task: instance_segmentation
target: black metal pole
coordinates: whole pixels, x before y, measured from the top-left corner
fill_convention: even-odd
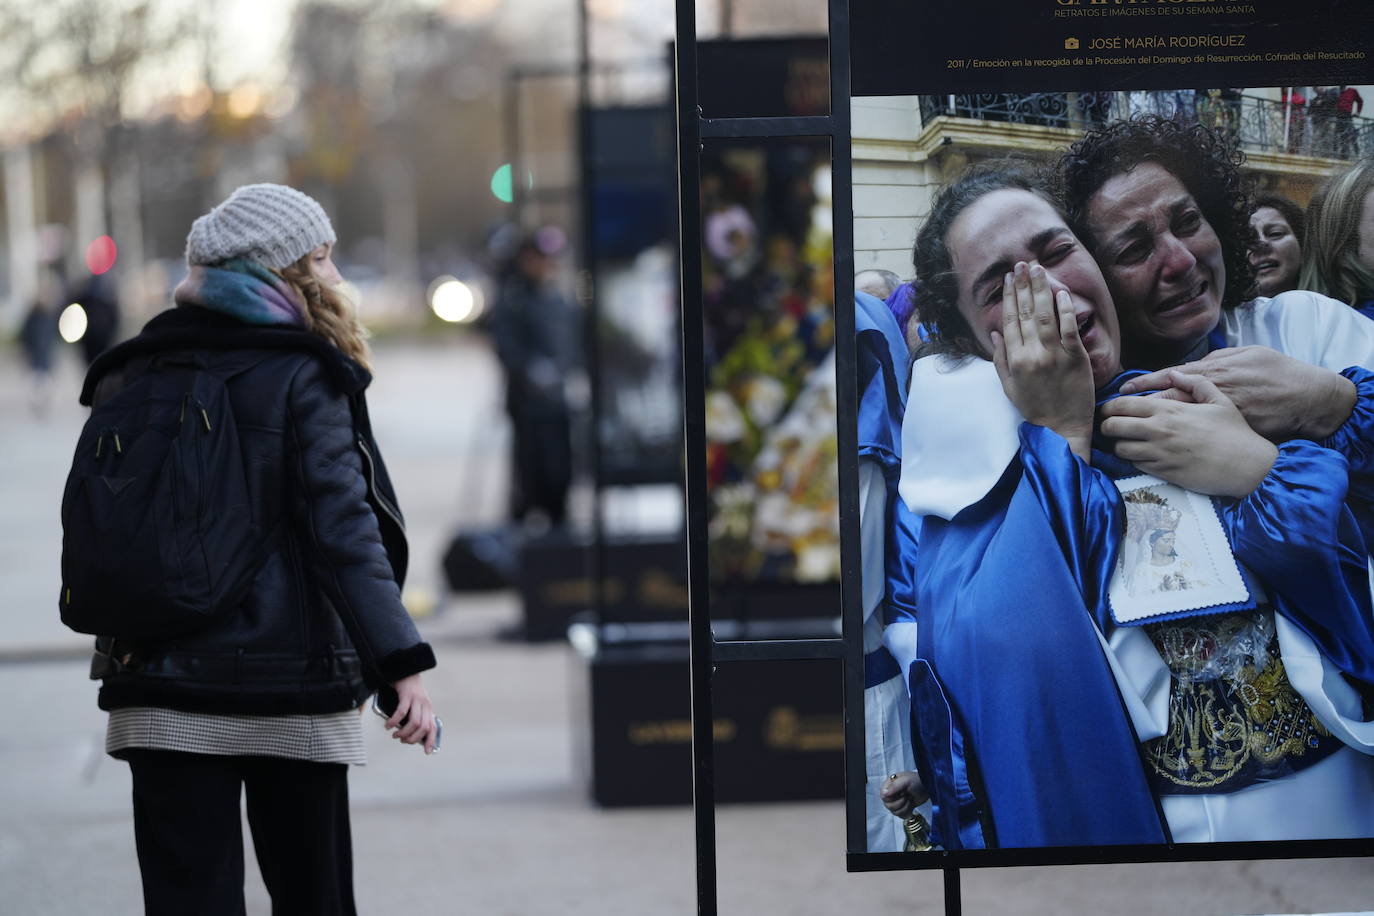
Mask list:
[[[947,867],[943,869],[944,881],[944,910],[945,916],[961,916],[962,909],[961,904],[960,876],[958,867]]]
[[[697,51],[694,0],[676,0],[675,76],[678,166],[684,428],[684,480],[688,569],[693,770],[698,914],[712,916],[717,912],[713,723],[711,684],[713,640],[710,623],[707,524],[704,337],[702,306],[702,277],[700,175],[700,115],[697,92]]]
[[[596,627],[603,623],[606,550],[603,516],[603,467],[600,434],[601,401],[603,386],[601,366],[599,297],[595,282],[596,249],[595,240],[595,179],[597,166],[593,147],[590,42],[590,31],[586,0],[577,0],[577,58],[578,119],[577,130],[580,165],[580,267],[576,293],[585,309],[583,349],[588,381],[588,464],[592,493],[590,548],[587,573],[591,589],[591,603]]]
[[[832,203],[832,248],[837,404],[837,464],[840,518],[850,522],[840,526],[842,623],[845,637],[844,676],[845,769],[847,806],[846,845],[850,852],[867,852],[867,835],[863,801],[867,790],[866,779],[864,697],[862,563],[859,524],[857,415],[858,409],[856,337],[854,307],[854,273],[848,0],[830,0],[829,10]]]

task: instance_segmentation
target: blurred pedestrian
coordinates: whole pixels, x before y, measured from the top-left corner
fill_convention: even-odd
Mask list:
[[[1293,201],[1279,195],[1267,194],[1257,197],[1250,219],[1252,235],[1249,250],[1249,261],[1256,274],[1255,295],[1272,297],[1282,292],[1298,288],[1298,279],[1302,264],[1302,243],[1305,225],[1303,209]]]
[[[510,514],[513,521],[526,522],[541,516],[540,523],[559,527],[565,520],[572,473],[571,419],[563,382],[576,357],[577,328],[575,311],[555,285],[554,274],[561,244],[554,232],[541,232],[524,239],[501,270],[499,294],[488,323],[506,377],[506,407],[512,426],[514,460]]]
[[[1350,304],[1367,316],[1374,318],[1374,160],[1362,159],[1348,169],[1329,178],[1318,191],[1309,207],[1299,287],[1326,295]]]
[[[108,272],[100,274],[89,274],[76,285],[69,294],[70,301],[80,305],[85,313],[87,321],[86,329],[79,342],[86,362],[88,366],[117,340],[120,318],[120,305],[113,277]]]
[[[54,350],[58,335],[57,320],[57,294],[60,289],[60,281],[50,267],[40,271],[39,288],[23,320],[20,330],[20,343],[30,374],[30,407],[36,416],[46,415],[51,397]]]
[[[364,394],[371,377],[363,329],[337,287],[342,280],[331,258],[336,235],[319,203],[288,186],[244,185],[193,224],[186,244],[189,274],[173,293],[176,306],[151,319],[139,335],[95,360],[82,393],[83,403],[103,404],[161,364],[194,361],[208,373],[221,373],[239,438],[253,520],[271,544],[242,599],[199,628],[174,638],[97,637],[91,677],[103,680],[98,703],[110,713],[105,749],[131,766],[135,833],[147,914],[242,914],[244,910],[240,792],[246,790],[247,817],[262,875],[277,913],[354,914],[347,766],[365,762],[359,708],[369,695],[380,690],[396,705],[386,724],[403,743],[437,747],[437,722],[419,673],[436,663],[400,601],[408,553],[392,487],[371,431]],[[139,450],[125,429],[125,453]]]

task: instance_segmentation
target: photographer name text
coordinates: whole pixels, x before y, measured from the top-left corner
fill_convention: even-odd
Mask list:
[[[1132,36],[1111,36],[1092,38],[1087,44],[1087,50],[1156,49],[1235,48],[1247,47],[1247,38],[1246,34],[1230,34],[1228,35]]]

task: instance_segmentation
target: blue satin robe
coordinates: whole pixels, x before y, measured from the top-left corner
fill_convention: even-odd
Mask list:
[[[1105,595],[1124,529],[1120,494],[1110,479],[1138,472],[1106,453],[1094,451],[1095,471],[1072,454],[1063,438],[1039,426],[1022,424],[1020,451],[992,492],[951,519],[923,518],[914,590],[894,588],[898,613],[920,617],[919,655],[908,671],[918,760],[935,797],[935,834],[945,848],[1161,843],[1168,833],[1148,784],[1137,741],[1097,634],[1112,628]],[[1355,677],[1366,678],[1374,662],[1364,541],[1344,504],[1347,464],[1341,456],[1308,441],[1284,444],[1275,468],[1253,495],[1221,505],[1224,525],[1240,562],[1262,572],[1274,607],[1307,632],[1330,659]]]
[[[897,320],[884,302],[866,293],[855,292],[856,353],[859,399],[857,438],[859,460],[873,462],[880,468],[886,485],[886,518],[880,520],[885,532],[892,528],[894,509],[901,503],[896,491],[901,465],[901,427],[907,389],[898,379],[906,373],[908,350]],[[872,687],[902,673],[886,648],[880,646],[865,655],[865,687]],[[884,537],[885,566],[893,550],[891,537]]]
[[[906,374],[908,350],[896,320],[883,302],[868,294],[855,293],[856,353],[858,375],[859,405],[857,423],[859,458],[873,461],[880,465],[894,495],[897,477],[900,471],[900,442],[906,390],[898,379]]]

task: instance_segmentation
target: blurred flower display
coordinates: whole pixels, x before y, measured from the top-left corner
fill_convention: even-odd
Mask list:
[[[704,276],[708,386],[706,412],[712,573],[718,582],[820,582],[837,580],[839,565],[833,347],[834,334],[829,201],[820,196],[828,190],[828,168],[822,151],[804,144],[784,147],[708,150],[703,171],[703,210],[705,217]]]

